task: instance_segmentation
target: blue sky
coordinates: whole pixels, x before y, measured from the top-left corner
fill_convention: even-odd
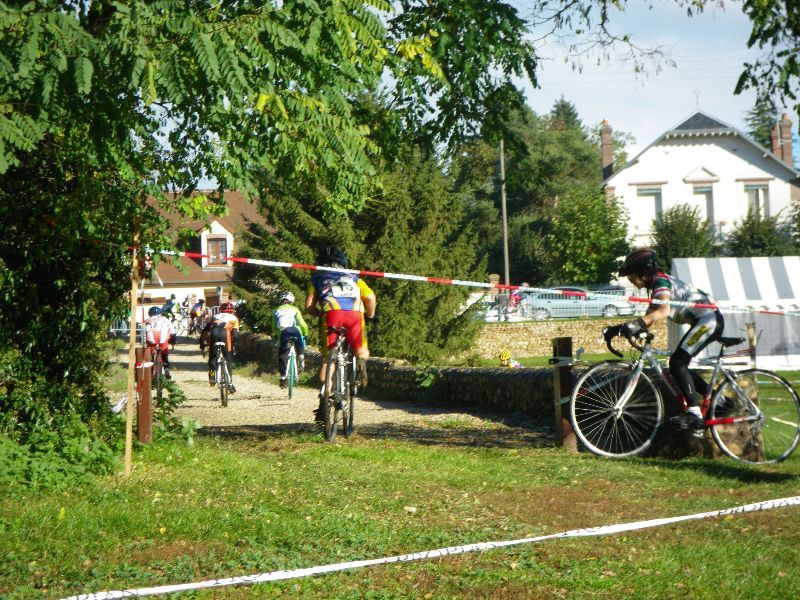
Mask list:
[[[735,127],[746,130],[744,119],[755,100],[755,94],[749,90],[737,97],[733,92],[744,62],[758,56],[757,51],[747,49],[746,43],[750,32],[750,21],[742,12],[738,3],[726,1],[723,9],[715,6],[699,16],[690,17],[672,0],[654,0],[653,10],[648,10],[646,1],[632,0],[629,10],[611,15],[611,30],[617,34],[629,33],[639,46],[662,45],[676,66],[666,66],[658,75],[651,68],[646,76],[635,76],[632,66],[613,55],[597,66],[597,53],[583,60],[583,72],[575,72],[570,64],[564,62],[565,50],[551,43],[538,47],[543,59],[540,64],[539,81],[540,89],[534,89],[529,83],[525,87],[529,105],[538,113],[546,113],[561,95],[575,105],[583,122],[592,127],[606,118],[614,129],[629,132],[637,141],[628,146],[629,157],[633,157],[663,133],[699,109]],[[793,132],[797,131],[798,115],[783,108],[793,122]],[[523,16],[525,0],[518,3]],[[800,153],[795,145],[795,160]]]

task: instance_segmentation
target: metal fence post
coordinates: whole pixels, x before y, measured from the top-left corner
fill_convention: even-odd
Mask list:
[[[152,361],[152,358],[150,349],[137,347],[136,352],[137,376],[137,387],[139,394],[139,401],[137,407],[137,436],[139,441],[143,443],[152,443],[152,413],[151,390],[151,367],[143,365]]]
[[[577,451],[577,442],[568,413],[568,403],[574,384],[572,358],[572,337],[567,337],[552,338],[553,358],[561,360],[555,363],[554,374],[554,412],[556,436],[556,445],[565,447],[572,451]],[[568,363],[564,360],[568,358]]]

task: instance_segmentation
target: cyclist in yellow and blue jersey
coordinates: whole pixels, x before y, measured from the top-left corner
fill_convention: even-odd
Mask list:
[[[295,298],[293,293],[286,291],[280,297],[281,304],[273,311],[272,328],[272,334],[278,345],[279,351],[280,387],[285,387],[287,383],[287,369],[290,349],[293,344],[297,355],[298,370],[303,372],[304,366],[305,339],[308,333],[308,327],[300,311],[293,305]]]
[[[362,389],[367,386],[366,365],[365,360],[370,356],[366,336],[365,322],[374,319],[377,302],[375,294],[367,284],[355,274],[341,271],[314,271],[308,286],[305,307],[307,314],[322,317],[320,326],[321,340],[327,338],[326,342],[321,344],[323,357],[327,355],[327,350],[335,344],[336,334],[328,331],[329,327],[346,327],[346,338],[357,361],[359,385]],[[334,246],[326,246],[318,257],[317,265],[345,269],[349,266],[347,258],[342,250]],[[323,359],[319,382],[326,382],[326,363]]]

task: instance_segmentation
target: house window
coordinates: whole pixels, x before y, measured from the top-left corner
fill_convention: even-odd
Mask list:
[[[652,220],[656,220],[660,219],[663,209],[662,200],[661,187],[639,187],[637,190],[637,197],[640,207],[640,213],[647,216],[644,227],[649,229]]]
[[[228,266],[224,258],[228,256],[227,241],[226,237],[208,238],[208,266]]]
[[[760,215],[765,218],[770,216],[769,203],[769,195],[768,184],[746,184],[744,187],[748,202],[748,208],[749,212]]]

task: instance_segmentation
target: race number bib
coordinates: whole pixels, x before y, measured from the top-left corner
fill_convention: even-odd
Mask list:
[[[357,298],[360,296],[357,283],[348,277],[342,277],[331,283],[330,287],[331,291],[331,295],[335,298]]]

